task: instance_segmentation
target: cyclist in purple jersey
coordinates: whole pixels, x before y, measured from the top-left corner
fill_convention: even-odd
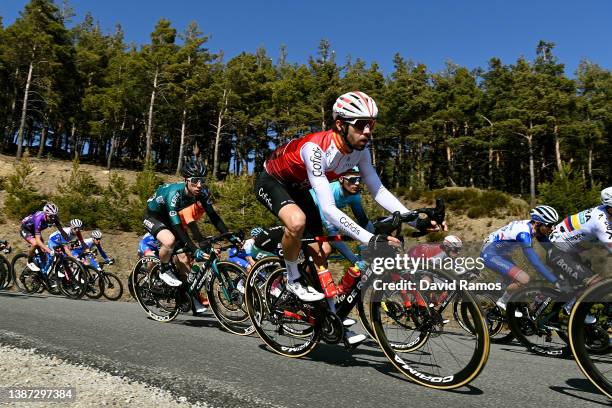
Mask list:
[[[41,234],[42,230],[46,229],[53,224],[63,234],[58,214],[58,207],[53,203],[49,202],[43,207],[43,211],[38,211],[25,217],[21,222],[21,229],[20,234],[25,241],[30,245],[27,253],[28,257],[28,267],[35,272],[41,270],[33,261],[34,250],[38,248],[42,255],[47,254],[52,254],[53,251],[45,244]]]

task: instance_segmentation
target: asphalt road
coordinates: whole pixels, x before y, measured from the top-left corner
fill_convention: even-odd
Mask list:
[[[483,372],[470,386],[454,391],[431,390],[411,383],[395,371],[373,341],[349,353],[341,347],[322,344],[305,359],[285,358],[268,351],[258,337],[241,337],[222,331],[212,315],[201,318],[183,315],[171,323],[159,323],[148,319],[137,304],[120,302],[74,301],[59,297],[31,296],[0,292],[0,343],[36,349],[43,354],[54,355],[72,362],[86,364],[104,371],[142,381],[169,390],[178,396],[185,396],[191,401],[203,401],[215,406],[234,407],[278,406],[399,407],[498,407],[523,406],[585,408],[612,404],[585,379],[573,360],[547,358],[530,354],[518,345],[492,345],[491,355]]]

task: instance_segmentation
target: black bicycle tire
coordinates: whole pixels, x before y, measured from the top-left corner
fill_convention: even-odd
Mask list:
[[[269,337],[259,324],[259,323],[255,317],[256,313],[255,313],[253,300],[254,296],[261,296],[248,284],[245,295],[245,301],[249,315],[252,321],[254,327],[259,336],[269,348],[278,354],[292,358],[300,358],[312,352],[319,342],[321,337],[321,325],[320,323],[316,325],[313,331],[313,337],[306,343],[306,346],[301,347],[297,350],[292,350],[277,343]],[[285,267],[280,267],[270,274],[266,281],[266,288],[272,277],[277,279],[276,275],[285,273]]]
[[[123,285],[119,277],[114,274],[109,272],[103,271],[102,274],[103,278],[104,286],[103,296],[108,300],[115,301],[121,298],[124,290]],[[108,295],[108,288],[110,287],[109,282],[110,280],[114,280],[116,285],[120,288],[117,295],[111,296]]]
[[[7,259],[4,255],[0,254],[0,276],[1,274],[0,283],[0,289],[10,289],[13,283],[12,270],[11,262]],[[4,267],[1,266],[4,265]]]
[[[522,332],[520,320],[523,317],[516,317],[516,312],[520,298],[524,298],[524,294],[528,292],[534,292],[536,291],[549,294],[546,296],[558,297],[559,293],[550,287],[544,286],[526,286],[513,293],[508,302],[506,314],[508,323],[515,338],[530,351],[536,354],[551,357],[559,357],[563,358],[568,356],[571,352],[567,336],[560,330],[556,332],[559,336],[567,345],[563,347],[545,347],[531,342]]]
[[[240,295],[239,298],[242,299],[240,309],[244,310],[245,317],[239,321],[234,321],[221,312],[214,289],[214,284],[218,277],[213,272],[211,275],[210,281],[206,283],[206,287],[207,295],[211,310],[219,322],[224,328],[232,333],[242,336],[252,334],[255,330],[252,323],[250,321],[248,313],[244,304],[244,294]],[[246,292],[246,285],[247,275],[245,269],[234,263],[225,261],[221,261],[216,264],[218,270],[221,273],[226,270],[231,269],[242,275],[243,283]],[[244,322],[250,322],[250,325],[245,325]]]
[[[63,294],[70,299],[79,300],[85,295],[86,283],[88,279],[88,273],[81,262],[75,258],[69,256],[65,256],[64,262],[69,262],[76,266],[78,270],[77,276],[72,276],[73,280],[67,284],[73,288],[77,286],[78,290],[73,292],[68,290],[66,283],[64,279],[58,275],[60,283],[60,289]],[[63,267],[59,261],[55,266],[54,272],[57,273],[57,268]]]
[[[606,280],[593,286],[585,291],[576,302],[570,315],[568,327],[570,346],[575,360],[580,369],[590,382],[609,398],[612,398],[612,381],[608,380],[599,370],[590,357],[585,345],[584,332],[584,321],[591,308],[589,302],[594,301],[608,294],[612,293],[612,280]]]
[[[141,297],[138,282],[135,283],[136,275],[132,272],[131,277],[134,290],[137,302],[149,317],[154,320],[160,322],[167,323],[173,321],[177,317],[180,312],[179,308],[177,303],[176,307],[166,316],[162,316],[150,310],[147,306],[145,300]],[[149,262],[153,262],[154,266],[147,272],[149,276],[149,282],[151,279],[151,275],[158,272],[156,271],[160,266],[159,259],[152,257],[144,257],[138,260],[133,270],[134,271],[142,261]]]
[[[429,388],[440,389],[453,389],[464,386],[474,380],[481,373],[485,366],[489,356],[490,344],[487,326],[481,311],[472,295],[467,291],[459,291],[464,299],[469,300],[471,312],[475,317],[477,324],[474,328],[477,330],[476,341],[476,348],[474,354],[466,366],[461,370],[453,375],[435,376],[420,372],[404,361],[390,345],[382,326],[381,315],[382,302],[378,300],[370,302],[370,314],[377,339],[384,353],[388,359],[400,372],[414,382]],[[447,279],[454,280],[449,274]],[[439,272],[443,277],[447,275]]]
[[[104,283],[101,278],[101,272],[97,270],[97,269],[90,265],[86,265],[85,267],[87,271],[88,275],[88,282],[87,287],[92,286],[97,286],[98,289],[93,295],[86,287],[85,296],[91,299],[97,299],[101,298],[104,291]],[[90,283],[95,275],[97,275],[97,279],[94,284]]]
[[[25,258],[27,264],[27,254],[23,253],[17,253],[13,258],[11,262],[11,267],[13,283],[18,290],[22,293],[27,294],[34,293],[29,291],[29,289],[25,287],[21,280],[22,275],[26,269],[17,271],[17,269],[15,269],[15,265],[19,259]],[[30,271],[28,272],[33,274],[36,272]]]

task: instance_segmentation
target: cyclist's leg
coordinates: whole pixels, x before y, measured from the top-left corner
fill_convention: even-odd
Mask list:
[[[287,190],[287,188],[266,172],[264,171],[258,175],[255,185],[255,192],[258,200],[271,212],[280,219],[285,227],[282,241],[283,255],[287,269],[289,282],[293,282],[299,279],[299,272],[297,266],[297,261],[301,247],[301,239],[305,228],[306,218],[305,214],[295,202]]]
[[[514,291],[527,284],[531,280],[528,274],[503,255],[490,251],[485,251],[481,252],[481,257],[483,260],[486,267],[498,273],[507,278],[511,279],[512,283],[507,286],[501,298],[497,301],[497,305],[505,310],[507,302]]]
[[[285,227],[282,241],[283,255],[287,271],[287,288],[298,296],[302,301],[314,301],[322,299],[324,295],[309,287],[304,288],[299,282],[300,274],[298,267],[298,259],[301,247],[301,239],[306,227],[307,218],[305,212],[295,202],[290,190],[264,171],[257,178],[254,188],[257,198],[267,209],[280,219]]]
[[[160,266],[161,271],[160,278],[170,286],[180,286],[181,282],[175,275],[171,263],[171,259],[174,247],[176,244],[176,239],[173,233],[168,228],[164,222],[147,211],[143,225],[148,232],[155,237],[160,244],[159,252]]]

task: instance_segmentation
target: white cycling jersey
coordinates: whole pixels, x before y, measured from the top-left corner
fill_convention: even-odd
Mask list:
[[[583,251],[593,246],[593,244],[599,241],[612,253],[612,221],[606,211],[606,206],[602,205],[578,213],[567,217],[560,223],[556,225],[550,237],[550,241],[560,250],[565,252],[576,253]]]
[[[326,220],[353,238],[363,243],[368,243],[373,235],[350,218],[342,211],[336,207],[331,187],[326,173],[330,172],[341,174],[349,170],[357,164],[363,180],[376,202],[391,213],[398,211],[403,214],[409,211],[396,197],[383,186],[372,164],[369,150],[355,151],[347,155],[336,148],[331,147],[324,153],[320,145],[308,141],[301,150],[301,156],[306,167],[308,179],[315,193]],[[358,159],[357,163],[351,160]]]

